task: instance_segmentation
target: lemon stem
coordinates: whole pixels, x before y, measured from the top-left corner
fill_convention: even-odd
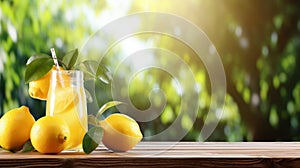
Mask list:
[[[61,135],[59,135],[58,138],[61,142],[64,142],[68,139],[67,136]]]

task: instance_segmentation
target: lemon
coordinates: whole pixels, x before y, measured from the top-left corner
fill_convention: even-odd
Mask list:
[[[0,120],[0,146],[6,149],[11,150],[16,150],[20,149],[27,140],[29,140],[30,136],[30,131],[35,121],[34,117],[31,114],[28,107],[24,106],[21,106],[21,107],[13,109],[4,114],[2,118]]]
[[[67,147],[68,140],[70,136],[70,131],[68,126],[66,122],[60,118],[55,116],[44,116],[35,122],[31,129],[30,136],[31,142],[33,146],[38,152],[46,154],[55,154],[59,153]]]
[[[140,142],[143,137],[143,136],[140,130],[139,126],[135,120],[128,116],[123,114],[117,113],[116,113],[109,116],[104,120],[100,121],[100,125],[103,129],[103,133],[102,142],[107,148],[113,151],[120,152],[124,152],[133,148],[136,144]]]
[[[51,74],[53,70],[56,70],[56,68],[54,65],[51,70],[46,74],[42,77],[36,80],[29,82],[29,95],[33,98],[39,99],[42,100],[46,100],[47,98],[49,88],[50,84]],[[60,70],[62,70],[64,69],[60,67]]]
[[[76,149],[80,150],[82,147],[81,143],[84,136],[87,130],[87,116],[85,107],[81,110],[82,106],[87,102],[85,102],[84,89],[77,87],[73,87],[64,87],[66,88],[57,87],[53,92],[53,94],[49,94],[48,99],[52,102],[47,102],[46,111],[46,115],[57,116],[65,120],[68,124],[71,133],[69,139],[68,145],[67,149]]]
[[[64,113],[64,112],[72,110],[79,102],[79,94],[77,93],[75,88],[71,87],[60,88],[58,87],[55,91],[55,114]]]

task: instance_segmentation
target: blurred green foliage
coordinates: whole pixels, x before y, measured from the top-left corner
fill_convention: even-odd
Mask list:
[[[227,92],[224,112],[216,129],[208,140],[216,141],[289,140],[300,140],[300,68],[300,16],[300,1],[294,0],[259,0],[245,1],[233,0],[221,1],[189,0],[184,2],[179,0],[153,1],[123,1],[118,3],[110,1],[71,1],[53,2],[48,0],[34,1],[10,0],[12,1],[1,1],[0,16],[0,114],[20,105],[28,105],[37,119],[44,114],[45,102],[30,98],[28,94],[28,87],[24,80],[24,70],[26,61],[33,53],[50,53],[49,48],[55,47],[59,55],[75,48],[81,48],[88,38],[110,20],[124,15],[142,11],[165,12],[171,13],[187,19],[198,26],[206,33],[217,49],[225,67],[227,86]],[[153,94],[150,102],[148,93],[154,88],[164,92],[166,103],[162,113],[153,121],[139,123],[145,136],[153,135],[162,131],[169,127],[178,116],[180,111],[188,108],[189,104],[180,104],[182,94],[178,88],[178,83],[167,73],[156,69],[141,71],[133,79],[129,88],[129,94],[133,104],[140,110],[144,110],[152,106],[159,108],[164,100],[161,94]],[[198,88],[195,92],[199,95],[199,109],[196,120],[187,115],[181,117],[181,128],[189,131],[183,140],[201,140],[200,130],[205,122],[214,122],[206,119],[210,104],[210,81],[205,68],[195,53],[188,47],[178,41],[166,36],[151,35],[139,35],[134,39],[137,45],[165,48],[181,56],[195,76]],[[113,71],[117,65],[121,61],[124,48],[121,41],[109,53],[103,62]],[[111,99],[110,86],[100,83],[96,83],[97,91],[96,96],[100,105]],[[160,61],[180,69],[181,65],[174,61],[165,60],[161,57]],[[169,140],[176,139],[176,130],[172,130],[163,140]],[[181,85],[188,89],[194,89],[187,78]],[[90,105],[90,111],[94,111],[97,107]],[[124,74],[131,71],[130,64]],[[182,80],[187,72],[182,71]]]
[[[33,114],[38,118],[41,116],[45,115],[44,106],[45,108],[45,102],[29,98],[28,93],[28,86],[25,84],[24,79],[25,65],[28,58],[35,53],[46,53],[50,55],[50,48],[54,47],[59,55],[75,48],[78,48],[81,42],[85,40],[85,33],[88,34],[91,30],[89,26],[85,24],[84,9],[79,8],[79,6],[85,3],[81,1],[71,1],[74,3],[67,3],[59,2],[53,3],[50,1],[28,1],[17,0],[13,1],[1,1],[0,16],[0,44],[1,42],[0,51],[1,55],[0,64],[0,72],[1,92],[0,99],[1,103],[0,110],[0,115],[12,108],[18,107],[21,104],[29,106]],[[74,19],[72,17],[74,13],[79,16]],[[95,4],[88,4],[91,6]]]

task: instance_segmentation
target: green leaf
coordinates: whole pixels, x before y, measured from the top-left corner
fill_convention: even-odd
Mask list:
[[[30,82],[38,79],[45,75],[48,71],[49,72],[53,65],[53,61],[52,58],[48,57],[41,57],[33,60],[26,66],[25,73],[25,82],[28,83]]]
[[[78,49],[73,49],[75,50],[72,50],[67,53],[66,54],[63,58],[62,61],[66,67],[64,67],[68,70],[73,69],[74,66],[78,58]]]
[[[44,58],[50,58],[52,57],[46,54],[39,53],[37,54],[32,55],[28,60],[27,59],[26,65],[30,64],[31,62],[37,59]]]
[[[22,153],[30,152],[35,151],[35,149],[32,145],[31,141],[29,139],[23,146],[21,150]]]
[[[88,131],[85,135],[83,139],[82,145],[83,149],[83,151],[87,154],[88,154],[95,150],[99,145],[101,141],[103,132],[101,127],[94,127],[89,130]]]
[[[82,63],[85,67],[87,71],[94,75],[95,75],[98,68],[98,62],[97,61],[89,60],[85,60],[87,61],[83,61]]]
[[[109,84],[112,79],[112,76],[110,72],[107,68],[107,67],[101,64],[99,64],[98,67],[96,74],[96,78],[97,78],[103,82],[107,84]]]
[[[104,112],[108,109],[114,106],[116,106],[121,104],[124,102],[116,101],[111,101],[106,103],[99,109],[99,110],[96,116],[97,119],[103,112]]]
[[[94,126],[99,126],[99,120],[93,115],[88,115],[88,124],[90,124]]]
[[[109,84],[112,79],[112,76],[109,70],[105,66],[101,64],[96,61],[91,60],[87,60],[81,63],[84,65],[85,72],[87,72],[89,76],[94,76],[92,77],[98,79],[107,84]]]

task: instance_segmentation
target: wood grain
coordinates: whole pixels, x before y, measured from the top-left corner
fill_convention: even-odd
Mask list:
[[[273,167],[277,168],[294,167],[300,167],[300,142],[141,142],[133,149],[127,152],[121,153],[114,153],[109,151],[101,144],[94,152],[89,155],[82,153],[69,152],[67,151],[57,155],[44,155],[37,152],[12,154],[4,151],[0,151],[0,167],[86,167],[171,167],[204,167],[227,168],[260,167]]]

